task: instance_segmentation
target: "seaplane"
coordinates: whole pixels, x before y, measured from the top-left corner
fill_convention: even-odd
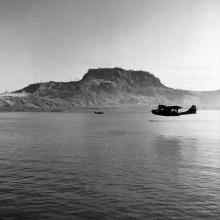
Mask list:
[[[183,108],[179,106],[170,106],[162,105],[158,105],[158,108],[157,109],[153,109],[151,112],[156,115],[165,116],[177,116],[191,114],[196,114],[196,111],[197,109],[195,105],[193,105],[186,111],[179,112],[179,109]]]

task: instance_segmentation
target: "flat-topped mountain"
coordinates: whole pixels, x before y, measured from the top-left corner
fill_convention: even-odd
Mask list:
[[[94,92],[98,94],[100,92],[104,92],[112,94],[123,92],[138,93],[145,93],[149,90],[156,87],[161,88],[166,88],[160,81],[159,79],[155,77],[151,74],[147,72],[141,71],[135,71],[129,70],[129,71],[119,68],[103,68],[101,69],[89,69],[87,73],[83,77],[80,81],[74,82],[54,82],[52,81],[44,83],[40,83],[32,84],[20,90],[14,92],[17,93],[25,92],[33,94],[37,94],[40,96],[51,96],[55,95],[58,97],[66,98],[73,97],[77,94],[91,93]]]
[[[220,109],[220,90],[207,92],[196,92],[169,88],[162,84],[159,79],[149,72],[141,71],[125,70],[121,68],[100,68],[96,69],[89,69],[80,81],[60,82],[55,82],[53,81],[41,83],[35,83],[9,94],[2,94],[0,97],[0,111],[73,111],[77,109],[100,108],[117,108],[126,110],[135,109],[149,109],[158,104],[161,103],[169,105],[170,104],[181,105],[184,107],[188,107],[193,104],[197,105],[199,108]]]
[[[148,72],[142,71],[125,70],[121,68],[101,68],[99,69],[89,69],[87,73],[84,76],[81,81],[84,82],[90,80],[103,80],[122,84],[124,83],[128,85],[129,86],[146,88],[148,86],[160,87],[164,87],[164,85],[160,82],[161,81],[152,74]]]

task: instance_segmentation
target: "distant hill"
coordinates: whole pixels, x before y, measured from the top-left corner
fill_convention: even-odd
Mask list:
[[[220,109],[220,90],[216,91],[199,92],[174,89],[167,87],[161,83],[159,79],[149,72],[141,71],[125,70],[121,68],[100,68],[96,69],[89,69],[80,81],[62,82],[55,82],[53,81],[41,83],[35,83],[9,94],[4,94],[0,95],[0,111],[73,111],[81,109],[90,109],[103,108],[127,110],[135,109],[136,110],[146,110],[151,108],[160,103],[171,105],[180,105],[187,108],[194,104],[203,109]]]

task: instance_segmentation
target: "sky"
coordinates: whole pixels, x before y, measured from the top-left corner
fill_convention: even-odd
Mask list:
[[[33,82],[80,80],[89,68],[110,67],[119,67],[128,69],[149,71],[161,79],[162,83],[173,88],[196,90],[216,90],[220,88],[220,0],[215,0],[0,0],[0,92],[17,90]]]

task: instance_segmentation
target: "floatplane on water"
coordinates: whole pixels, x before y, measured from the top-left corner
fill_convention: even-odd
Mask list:
[[[158,105],[158,108],[157,109],[153,109],[152,112],[153,114],[163,116],[177,116],[191,114],[196,114],[196,110],[197,110],[195,105],[192,105],[187,111],[179,112],[179,109],[183,107],[177,106],[170,106],[162,105]]]

